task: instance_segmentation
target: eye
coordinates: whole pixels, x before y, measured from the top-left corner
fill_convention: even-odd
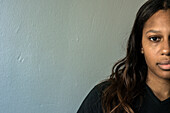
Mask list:
[[[150,40],[154,42],[158,42],[162,39],[160,37],[154,36],[153,37],[149,37],[149,41]]]

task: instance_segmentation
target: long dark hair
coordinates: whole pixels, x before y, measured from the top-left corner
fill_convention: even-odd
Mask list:
[[[102,104],[104,113],[119,113],[121,112],[134,113],[134,111],[132,107],[133,105],[133,101],[134,101],[136,97],[141,97],[141,101],[142,100],[142,96],[143,86],[144,86],[146,82],[147,70],[147,66],[143,54],[141,54],[141,45],[143,28],[147,20],[154,14],[158,11],[161,10],[166,10],[170,8],[170,0],[148,0],[139,10],[136,16],[136,17],[129,39],[127,45],[127,52],[125,58],[119,61],[113,66],[112,73],[110,77],[107,81],[109,80],[110,84],[104,91],[102,97]]]

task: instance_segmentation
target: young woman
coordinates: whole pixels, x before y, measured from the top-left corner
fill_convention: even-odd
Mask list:
[[[139,10],[136,16],[135,22],[127,44],[127,56],[115,64],[113,68],[112,73],[109,79],[95,86],[85,99],[79,109],[77,113],[170,113],[170,0],[148,0]]]

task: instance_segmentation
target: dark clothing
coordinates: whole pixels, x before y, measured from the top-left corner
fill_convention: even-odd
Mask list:
[[[143,101],[143,102],[140,108],[138,108],[139,103],[139,99],[137,99],[135,103],[136,103],[133,108],[135,112],[136,113],[170,113],[170,98],[167,99],[163,101],[160,101],[154,94],[150,88],[146,85],[145,86],[144,94]],[[102,110],[101,99],[102,93],[105,88],[109,86],[109,84],[108,82],[104,82],[102,83],[97,85],[92,89],[83,102],[80,107],[77,113],[103,113]],[[138,111],[135,110],[139,109],[138,110]]]

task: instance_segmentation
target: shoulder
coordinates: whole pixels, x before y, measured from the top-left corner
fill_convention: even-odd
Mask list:
[[[102,82],[96,85],[91,91],[92,92],[97,93],[98,96],[101,96],[102,92],[110,85],[110,82],[109,81],[106,81]]]
[[[79,109],[77,113],[102,113],[102,109],[101,100],[102,94],[105,88],[107,88],[109,86],[110,82],[106,81],[101,83],[100,83],[95,86],[89,93],[84,100]]]

